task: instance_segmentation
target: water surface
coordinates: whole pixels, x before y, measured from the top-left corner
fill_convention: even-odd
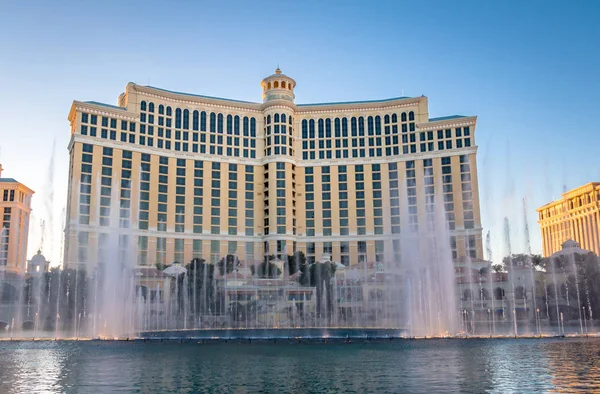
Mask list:
[[[462,392],[467,393],[600,392],[600,339],[573,339],[536,339],[402,340],[389,342],[353,343],[291,343],[286,341],[241,343],[158,343],[86,341],[0,342],[0,393],[179,393],[255,393],[375,393],[423,393]]]

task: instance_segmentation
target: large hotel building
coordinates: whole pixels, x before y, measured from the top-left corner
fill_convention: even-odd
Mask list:
[[[600,182],[591,182],[562,194],[561,199],[549,203],[537,209],[539,217],[538,222],[540,226],[543,246],[543,256],[548,257],[562,249],[563,243],[569,240],[575,240],[583,249],[593,251],[596,255],[600,255]]]
[[[2,177],[3,166],[0,164],[0,219],[3,219],[0,223],[0,272],[10,272],[16,274],[23,274],[26,269],[26,257],[28,241],[29,224],[31,209],[31,201],[34,191],[23,184],[12,178]]]
[[[115,106],[91,101],[74,101],[68,118],[71,126],[68,213],[66,229],[65,265],[72,266],[106,261],[110,248],[118,247],[110,237],[117,232],[122,254],[134,247],[138,265],[185,263],[197,256],[211,262],[231,253],[246,263],[261,262],[266,254],[282,255],[302,250],[310,261],[320,261],[324,254],[345,265],[399,261],[402,248],[416,248],[415,242],[402,244],[401,231],[424,236],[435,226],[448,226],[450,246],[454,259],[464,256],[483,258],[477,176],[475,135],[476,117],[460,116],[429,118],[426,96],[337,103],[295,104],[295,81],[278,70],[261,82],[263,103],[249,102],[183,93],[129,83]]]

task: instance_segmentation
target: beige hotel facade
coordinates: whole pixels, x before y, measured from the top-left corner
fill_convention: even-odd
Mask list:
[[[476,117],[460,116],[429,118],[426,96],[337,103],[295,104],[296,81],[277,70],[261,82],[263,103],[239,101],[177,92],[129,83],[115,106],[89,101],[74,101],[68,118],[71,126],[69,184],[65,245],[65,266],[72,267],[111,260],[111,248],[120,248],[122,258],[135,257],[138,265],[186,263],[196,256],[212,262],[231,253],[249,264],[263,260],[265,254],[283,255],[302,250],[310,261],[320,261],[324,254],[345,265],[400,261],[403,248],[416,248],[421,236],[426,237],[437,226],[448,226],[452,257],[469,256],[482,259],[481,225],[477,178],[475,133]],[[401,234],[410,232],[417,241],[403,242]]]
[[[594,252],[596,255],[600,255],[600,182],[591,182],[564,193],[561,198],[537,209],[542,239],[544,257],[548,257],[561,250],[563,243],[569,240],[576,241],[583,249]]]
[[[31,189],[13,178],[2,177],[3,168],[0,163],[0,217],[2,220],[0,223],[0,272],[8,272],[16,274],[23,274],[26,269],[26,257],[28,242],[29,225],[31,210],[31,200],[34,193]]]

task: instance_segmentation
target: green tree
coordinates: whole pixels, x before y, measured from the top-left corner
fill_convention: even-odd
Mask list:
[[[335,264],[331,262],[321,263],[318,262],[309,266],[309,286],[314,286],[316,289],[316,298],[317,314],[320,316],[326,315],[329,319],[334,308],[333,279],[335,275],[336,268]],[[327,301],[327,305],[326,310],[322,310],[323,300],[322,302],[324,296]]]
[[[204,259],[200,258],[193,258],[186,267],[188,278],[188,298],[190,301],[190,309],[195,316],[208,313],[210,306],[215,304],[214,299],[214,287],[213,285],[215,265],[206,263]]]
[[[308,286],[310,273],[305,254],[301,250],[291,255],[288,256],[288,271],[290,275],[293,275],[300,270],[301,274],[299,280],[300,286]]]
[[[288,255],[287,257],[288,271],[290,275],[292,275],[299,271],[303,271],[304,268],[306,268],[306,256],[302,251],[298,251],[292,255]]]
[[[268,261],[264,261],[258,265],[255,270],[254,266],[251,267],[252,273],[257,275],[260,278],[276,278],[281,275],[281,271],[274,262],[273,264],[270,260]]]
[[[239,260],[236,256],[229,254],[228,255],[220,260],[217,265],[218,265],[219,272],[222,276],[230,273],[237,269],[240,264]]]
[[[503,258],[502,262],[505,268],[513,266],[528,266],[537,268],[543,266],[544,259],[540,255],[534,254],[528,255],[530,254],[513,254]]]

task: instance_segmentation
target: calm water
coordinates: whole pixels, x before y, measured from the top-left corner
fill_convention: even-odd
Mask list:
[[[412,393],[461,392],[469,393],[590,392],[600,392],[600,339],[580,339],[421,340],[374,343],[300,344],[295,343],[203,344],[113,342],[0,342],[0,393],[107,393],[111,392],[140,393],[200,393],[204,392],[227,393],[335,393],[344,392],[373,393],[377,392]]]

